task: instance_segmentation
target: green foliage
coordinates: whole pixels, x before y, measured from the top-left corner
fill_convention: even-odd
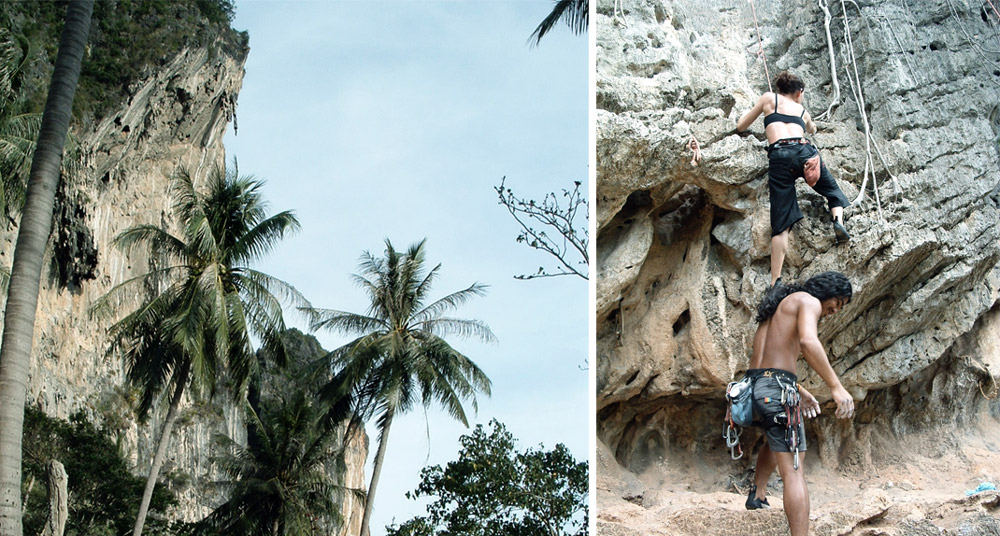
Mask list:
[[[476,391],[490,394],[490,380],[472,360],[452,347],[444,337],[476,338],[487,343],[496,340],[488,326],[480,321],[445,316],[472,298],[485,294],[485,285],[476,284],[427,304],[431,285],[438,275],[440,264],[428,271],[425,265],[424,240],[404,251],[397,251],[387,239],[385,257],[377,257],[366,251],[361,260],[362,275],[355,275],[355,280],[369,295],[371,306],[366,314],[310,308],[313,329],[328,329],[360,337],[330,353],[331,367],[338,375],[335,381],[362,387],[364,396],[358,398],[360,414],[366,419],[378,412],[382,421],[388,413],[407,412],[418,402],[426,407],[435,402],[443,407],[451,416],[467,425],[468,421],[462,403],[468,399],[476,409]]]
[[[361,260],[362,275],[356,275],[355,280],[369,295],[370,305],[366,315],[330,310],[310,309],[313,329],[323,328],[361,336],[328,354],[329,368],[336,374],[324,389],[324,397],[338,401],[349,401],[356,416],[350,426],[357,426],[357,421],[377,416],[380,446],[375,459],[363,521],[365,525],[369,522],[386,444],[394,414],[409,411],[419,402],[426,408],[436,404],[467,426],[468,422],[463,403],[469,400],[477,410],[476,392],[490,394],[491,384],[485,373],[469,358],[451,346],[445,337],[478,338],[485,342],[495,341],[495,337],[487,325],[480,321],[454,318],[447,315],[469,300],[485,293],[485,286],[476,284],[427,304],[430,289],[441,265],[427,271],[425,266],[424,241],[414,244],[405,252],[397,251],[387,239],[384,257],[377,257],[366,251]]]
[[[146,76],[154,69],[165,64],[185,47],[215,47],[218,39],[221,50],[236,57],[243,57],[247,51],[248,38],[245,32],[237,32],[230,27],[235,10],[233,0],[100,0],[95,4],[88,53],[84,58],[81,75],[74,103],[75,117],[102,117],[131,95],[132,85]],[[28,109],[37,112],[44,106],[45,90],[57,49],[67,2],[63,0],[21,0],[0,3],[0,25],[7,25],[16,33],[24,35],[43,52],[36,63]]]
[[[555,0],[552,10],[533,32],[528,41],[534,45],[538,45],[543,37],[560,21],[565,23],[577,35],[587,32],[589,22],[589,0]]]
[[[201,525],[206,532],[230,535],[296,535],[329,534],[343,522],[336,499],[343,493],[361,493],[340,487],[346,467],[342,443],[339,439],[339,426],[349,415],[332,411],[331,404],[317,394],[318,375],[310,363],[327,353],[312,336],[291,328],[282,335],[289,358],[287,367],[274,367],[264,351],[259,354],[264,371],[259,382],[251,383],[247,419],[248,425],[246,447],[226,438],[220,438],[229,453],[218,462],[230,479],[220,484],[229,491],[229,499],[215,510]]]
[[[33,153],[41,121],[41,113],[22,113],[26,92],[21,88],[25,73],[25,62],[32,52],[26,40],[16,38],[5,28],[0,28],[0,217],[5,217],[18,212],[23,204],[24,196]]]
[[[164,391],[172,392],[170,411],[175,411],[188,383],[212,396],[221,382],[236,401],[243,397],[248,383],[257,374],[258,364],[251,337],[256,336],[266,350],[282,361],[284,352],[279,336],[285,330],[281,298],[292,298],[300,304],[309,303],[291,286],[249,266],[268,253],[284,236],[298,230],[298,221],[289,210],[268,216],[267,205],[260,193],[262,183],[250,176],[240,176],[235,165],[228,170],[216,167],[206,178],[204,191],[195,190],[193,177],[182,170],[173,181],[173,214],[181,231],[175,236],[160,226],[148,224],[130,227],[116,237],[115,242],[127,255],[136,248],[146,251],[153,262],[150,271],[120,283],[95,302],[92,311],[97,317],[109,317],[123,310],[131,310],[110,326],[108,354],[122,356],[130,385],[139,391],[137,413],[144,418]],[[147,496],[143,495],[136,527],[143,528]],[[155,458],[148,482],[156,481],[159,459]]]
[[[191,373],[195,387],[214,394],[219,377],[224,375],[234,399],[240,398],[258,365],[250,336],[257,336],[264,348],[280,359],[285,354],[278,335],[284,331],[281,298],[290,298],[301,304],[307,303],[292,286],[248,266],[265,255],[286,235],[298,230],[298,222],[290,210],[267,216],[267,205],[259,192],[262,183],[249,176],[239,176],[235,165],[228,170],[216,169],[208,176],[206,192],[195,191],[193,178],[182,172],[174,180],[174,214],[182,231],[177,237],[156,225],[137,225],[116,236],[116,244],[127,253],[140,247],[158,262],[151,271],[117,285],[95,303],[94,310],[98,315],[110,315],[128,305],[134,309],[109,327],[109,352],[122,352],[130,383],[141,391],[138,410],[141,417],[151,409],[158,395]]]
[[[416,490],[407,494],[407,498],[436,497],[427,509],[427,516],[418,516],[402,524],[387,527],[387,536],[545,536],[564,535],[585,536],[587,532],[587,517],[588,471],[586,462],[577,462],[563,444],[559,444],[551,451],[529,449],[523,452],[515,451],[515,440],[502,424],[492,419],[489,433],[479,424],[471,434],[460,437],[462,448],[457,461],[449,462],[445,468],[438,465],[424,468],[421,473],[421,483]]]
[[[129,464],[111,436],[86,419],[82,413],[75,414],[67,421],[49,417],[39,410],[28,407],[25,413],[23,448],[23,489],[27,492],[24,521],[25,534],[40,534],[47,512],[46,470],[50,460],[54,459],[63,463],[68,475],[68,519],[65,536],[102,535],[123,534],[130,530],[135,518],[145,479],[133,476],[129,469]],[[151,509],[162,513],[177,502],[173,494],[163,486],[156,486],[153,497]]]

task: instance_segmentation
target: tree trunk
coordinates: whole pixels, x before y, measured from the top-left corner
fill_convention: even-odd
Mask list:
[[[40,536],[63,536],[68,515],[67,496],[68,477],[63,464],[56,460],[51,460],[48,469],[48,498],[49,502],[47,520]]]
[[[23,417],[41,270],[45,248],[51,228],[54,198],[60,176],[61,159],[72,111],[72,105],[91,22],[93,0],[75,0],[69,4],[34,155],[13,259],[0,353],[0,536],[22,536],[21,480]]]
[[[366,496],[365,506],[361,528],[361,536],[370,536],[370,519],[373,508],[375,492],[379,478],[385,454],[390,428],[394,414],[394,408],[389,408],[386,415],[384,427],[381,431],[381,438],[373,466],[373,472],[370,484]]]
[[[133,536],[140,536],[143,528],[158,475],[166,455],[172,429],[177,417],[177,412],[190,371],[190,362],[185,362],[182,366],[170,404],[147,480],[133,532]]]

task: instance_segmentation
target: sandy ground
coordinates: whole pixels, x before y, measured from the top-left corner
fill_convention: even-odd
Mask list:
[[[921,536],[925,535],[1000,536],[1000,498],[996,491],[984,491],[967,497],[966,492],[987,481],[1000,487],[1000,438],[972,432],[962,448],[941,448],[940,439],[932,434],[910,439],[895,452],[885,453],[880,462],[843,463],[835,470],[819,464],[806,465],[811,507],[810,534],[849,536]],[[606,450],[598,453],[597,534],[604,536],[648,535],[652,536],[771,535],[789,534],[782,507],[780,478],[773,474],[768,489],[769,510],[747,511],[744,505],[753,471],[740,471],[741,464],[725,459],[700,463],[692,457],[654,464],[638,476],[621,469]]]

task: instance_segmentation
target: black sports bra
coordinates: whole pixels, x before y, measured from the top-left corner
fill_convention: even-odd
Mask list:
[[[775,122],[794,123],[800,125],[804,131],[806,126],[803,118],[805,111],[804,107],[802,113],[799,117],[779,113],[777,112],[778,102],[778,94],[775,92],[775,111],[769,114],[764,117],[764,124],[765,128],[770,124]]]

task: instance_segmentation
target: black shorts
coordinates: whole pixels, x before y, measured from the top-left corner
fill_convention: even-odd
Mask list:
[[[783,143],[779,141],[769,147],[769,175],[770,217],[773,237],[789,229],[803,217],[797,202],[795,183],[798,178],[804,176],[804,163],[818,154],[818,150],[811,143]],[[850,203],[821,159],[820,176],[816,185],[812,187],[815,191],[826,198],[830,208],[839,207],[847,207]]]
[[[752,369],[745,373],[753,378],[754,418],[754,425],[763,429],[769,445],[773,452],[793,452],[788,441],[789,437],[787,424],[788,418],[792,417],[782,404],[782,390],[786,387],[797,390],[797,379],[795,375],[787,371],[779,369]],[[803,423],[800,418],[797,428],[798,449],[801,453],[807,450]]]

